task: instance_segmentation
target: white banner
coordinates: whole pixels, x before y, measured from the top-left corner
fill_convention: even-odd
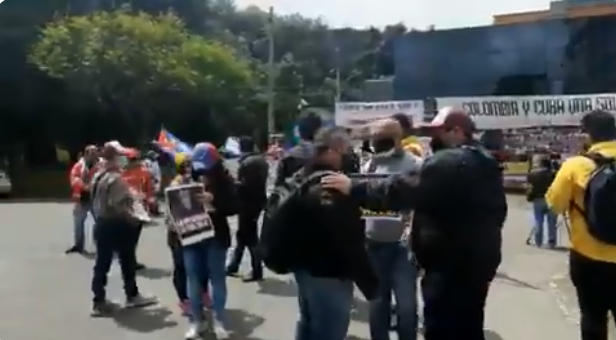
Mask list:
[[[595,109],[599,109],[616,113],[616,94],[590,94],[588,95],[564,95],[542,96],[509,96],[487,97],[464,97],[440,98],[436,99],[438,109],[445,107],[463,108],[472,117],[478,129],[510,129],[543,126],[578,126],[583,115]]]
[[[350,128],[355,127],[362,126],[375,120],[391,117],[393,114],[402,113],[411,117],[414,123],[418,125],[423,122],[424,106],[422,100],[415,100],[411,101],[396,101],[374,102],[342,102],[336,103],[335,116],[336,125]]]

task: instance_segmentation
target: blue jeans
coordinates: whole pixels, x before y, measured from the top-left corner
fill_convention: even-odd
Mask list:
[[[353,296],[353,282],[349,281],[330,278],[315,277],[303,271],[294,272],[295,279],[298,287],[299,314],[299,319],[296,328],[295,340],[342,340],[346,339],[350,322],[350,314],[352,306]]]
[[[184,266],[185,266],[187,278],[187,291],[190,307],[190,319],[194,322],[200,322],[204,321],[202,296],[205,291],[202,282],[204,277],[208,277],[211,285],[212,299],[212,308],[214,312],[214,317],[221,323],[225,324],[225,310],[227,297],[226,274],[225,270],[227,249],[219,245],[215,239],[208,239],[197,243],[183,247]]]
[[[396,302],[397,328],[398,340],[416,340],[418,319],[417,312],[417,279],[418,273],[417,268],[409,256],[408,249],[399,242],[380,242],[368,241],[368,252],[374,269],[379,279],[379,298],[370,302],[370,315],[369,319],[371,340],[390,340],[389,333],[392,303],[391,298],[393,292]]]
[[[85,246],[85,223],[91,208],[89,204],[75,203],[73,211],[73,228],[74,243],[73,245],[83,250]]]
[[[544,223],[547,219],[547,224],[548,244],[552,245],[556,245],[556,235],[557,215],[552,212],[547,205],[544,198],[534,199],[532,203],[535,223],[534,228],[534,233],[535,245],[540,246],[543,244]]]

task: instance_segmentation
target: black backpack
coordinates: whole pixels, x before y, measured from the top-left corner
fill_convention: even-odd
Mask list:
[[[304,190],[312,185],[319,182],[323,176],[334,173],[329,171],[318,171],[305,177],[302,169],[281,184],[276,186],[269,196],[265,207],[259,247],[260,254],[266,267],[275,273],[280,274],[287,274],[292,270],[294,258],[293,253],[297,250],[297,246],[301,240],[296,239],[297,232],[292,231],[294,222],[297,221],[298,216],[294,216],[298,204]]]
[[[592,173],[587,184],[584,195],[584,205],[583,209],[576,204],[573,205],[584,217],[587,224],[589,233],[597,239],[608,244],[616,245],[616,159],[612,158],[608,158],[598,153],[591,153],[583,155],[590,159],[596,164],[596,168]]]

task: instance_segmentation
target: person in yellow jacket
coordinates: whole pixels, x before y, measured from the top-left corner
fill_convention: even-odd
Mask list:
[[[581,315],[581,340],[607,339],[607,317],[609,312],[616,316],[616,245],[606,243],[598,239],[591,234],[583,212],[586,189],[592,174],[597,167],[596,163],[589,157],[582,155],[569,158],[563,163],[545,196],[547,205],[557,214],[568,214],[571,222],[570,276],[577,292]],[[616,122],[612,114],[604,111],[593,111],[583,117],[581,124],[584,132],[588,134],[590,141],[589,154],[598,154],[607,158],[616,158]]]
[[[420,157],[424,157],[426,150],[424,150],[418,138],[413,135],[413,122],[411,117],[406,115],[402,113],[399,113],[392,116],[400,125],[403,131],[403,138],[401,142],[403,149],[415,155]]]

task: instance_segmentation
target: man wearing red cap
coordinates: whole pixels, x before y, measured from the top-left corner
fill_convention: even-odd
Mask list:
[[[408,176],[393,176],[388,181],[368,183],[353,183],[345,175],[331,175],[322,180],[324,186],[352,195],[361,206],[374,211],[403,211],[414,208],[415,213],[412,230],[411,244],[413,252],[424,271],[422,282],[422,291],[424,303],[424,339],[429,340],[454,339],[483,340],[484,309],[489,288],[501,260],[501,230],[507,215],[507,205],[502,179],[502,171],[497,161],[471,138],[475,126],[470,117],[462,110],[444,107],[430,124],[434,130],[432,142],[434,155],[425,160],[418,181]]]

